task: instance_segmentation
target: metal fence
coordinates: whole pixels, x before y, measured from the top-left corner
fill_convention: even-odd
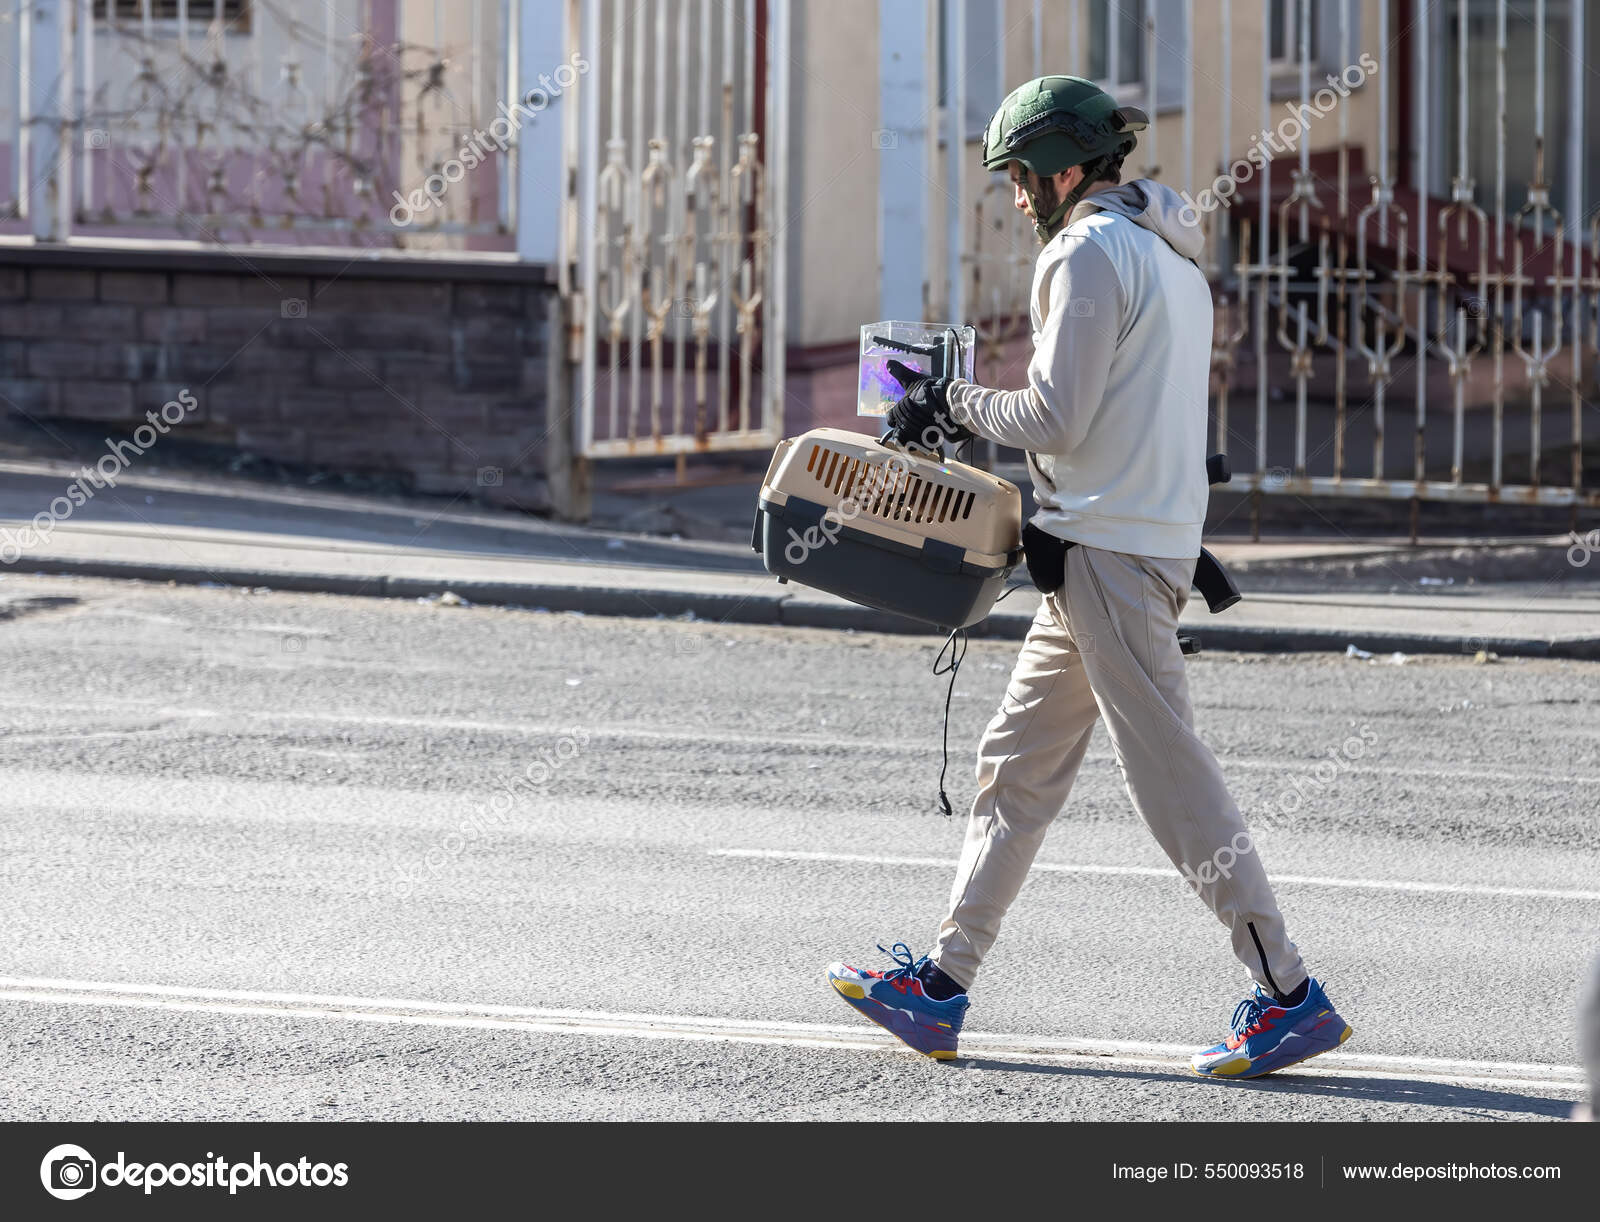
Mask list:
[[[1600,365],[1600,217],[1583,211],[1591,151],[1585,144],[1587,6],[1577,0],[1419,0],[1398,13],[1388,0],[1258,0],[1245,38],[1234,27],[1248,0],[1153,0],[1003,5],[994,48],[971,45],[963,36],[967,5],[941,0],[950,58],[946,119],[964,112],[960,87],[975,56],[990,55],[1014,68],[1045,41],[1048,22],[1070,25],[1073,63],[1032,67],[1102,77],[1119,58],[1114,39],[1143,31],[1142,69],[1137,84],[1114,86],[1153,115],[1180,115],[1181,148],[1158,148],[1152,125],[1130,168],[1191,192],[1235,168],[1230,92],[1256,66],[1261,128],[1280,122],[1285,104],[1316,107],[1326,61],[1353,66],[1369,53],[1377,68],[1360,87],[1377,100],[1376,142],[1351,140],[1345,106],[1327,121],[1338,138],[1313,159],[1310,141],[1252,171],[1253,184],[1205,215],[1217,312],[1214,333],[1214,445],[1236,455],[1235,487],[1259,493],[1513,503],[1600,507],[1600,493],[1586,486],[1585,392]],[[941,172],[961,211],[948,236],[948,308],[979,323],[991,353],[1027,333],[1026,299],[1034,252],[1027,225],[1010,209],[1010,186],[962,175],[947,161]],[[1196,38],[1220,44],[1222,88],[1195,78]],[[1221,129],[1222,162],[1195,170],[1196,131]],[[1242,410],[1235,391],[1248,352],[1255,411]],[[1355,41],[1361,9],[1377,28]],[[1284,75],[1298,76],[1299,89],[1283,97]],[[953,125],[945,147],[964,147]]]
[[[513,251],[557,264],[566,298],[580,448],[589,455],[657,454],[767,446],[783,429],[789,3],[784,0],[0,0],[0,49],[18,68],[0,94],[0,227],[48,238],[128,235]],[[1146,133],[1133,168],[1191,191],[1237,162],[1228,95],[1253,78],[1263,127],[1275,120],[1287,74],[1301,106],[1315,105],[1325,59],[1348,65],[1370,50],[1377,69],[1360,94],[1378,113],[1371,131],[1352,139],[1345,106],[1325,121],[1338,135],[1261,166],[1250,186],[1205,215],[1215,296],[1216,446],[1236,453],[1237,485],[1256,492],[1598,506],[1586,481],[1585,392],[1600,365],[1600,220],[1584,211],[1600,172],[1588,167],[1586,51],[1600,44],[1581,0],[925,0],[943,26],[943,73],[929,72],[930,108],[946,125],[934,182],[951,202],[942,241],[945,308],[978,324],[990,355],[1024,336],[1033,244],[1002,183],[959,170],[970,153],[969,113],[1006,73],[1063,68],[1103,79],[1167,123]],[[1221,54],[1222,97],[1195,73],[1199,38]],[[522,126],[511,146],[488,148],[477,136],[514,111]],[[1199,135],[1220,132],[1221,159],[1198,165]],[[1040,50],[1064,25],[1071,37],[1065,64]],[[581,73],[587,80],[549,114],[536,113]],[[1254,413],[1235,388],[1254,376]],[[526,89],[541,70],[558,84]]]
[[[565,299],[580,449],[595,456],[767,447],[779,438],[782,420],[784,263],[778,256],[786,182],[788,0],[126,0],[10,0],[0,47],[22,63],[0,115],[0,230],[52,241],[84,237],[502,251],[555,265]]]

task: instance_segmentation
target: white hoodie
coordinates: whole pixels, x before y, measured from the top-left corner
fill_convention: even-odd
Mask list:
[[[1036,264],[1030,309],[1035,349],[1025,390],[1001,391],[954,379],[947,393],[952,416],[983,438],[1027,451],[1038,510],[1033,520],[1040,529],[1075,542],[1124,553],[1164,558],[1198,557],[1209,492],[1205,469],[1213,309],[1207,279],[1194,261],[1204,245],[1199,225],[1183,222],[1183,199],[1163,184],[1143,179],[1093,192],[1075,207],[1067,225],[1045,246]]]

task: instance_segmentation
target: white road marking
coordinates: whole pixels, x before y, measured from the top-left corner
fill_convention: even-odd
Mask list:
[[[1593,902],[1600,901],[1600,891],[1569,890],[1376,879],[1360,879],[1282,874],[1273,872],[1272,882],[1349,889],[1568,900]],[[899,866],[925,866],[953,870],[960,864],[955,860],[927,857],[878,856],[861,854],[736,848],[708,850],[711,856],[776,860],[810,861]],[[1048,872],[1149,877],[1176,879],[1181,878],[1172,867],[1156,867],[1036,862],[1032,869]]]
[[[642,1013],[621,1013],[373,997],[288,993],[52,978],[0,977],[0,1002],[96,1007],[498,1031],[854,1050],[902,1048],[892,1037],[865,1027]],[[1329,1053],[1286,1073],[1296,1076],[1435,1081],[1458,1085],[1578,1093],[1587,1088],[1581,1069],[1564,1065]],[[963,1033],[960,1045],[970,1055],[1075,1065],[1143,1068],[1188,1075],[1187,1060],[1196,1049],[1187,1045],[1084,1039],[1054,1039],[1018,1034]]]
[[[188,719],[208,723],[229,720],[425,730],[430,732],[449,731],[478,732],[537,738],[569,735],[579,728],[594,738],[631,738],[675,744],[702,743],[826,751],[850,750],[849,745],[819,736],[791,736],[713,728],[688,731],[638,725],[600,725],[573,720],[564,722],[515,722],[424,716],[396,716],[367,714],[180,708],[145,702],[108,702],[92,705],[51,704],[51,712],[80,712],[103,717],[107,712]],[[874,751],[894,750],[913,755],[926,752],[926,742],[884,742],[871,744]],[[0,703],[0,709],[25,707],[36,713],[38,706]],[[120,732],[107,731],[109,737]]]

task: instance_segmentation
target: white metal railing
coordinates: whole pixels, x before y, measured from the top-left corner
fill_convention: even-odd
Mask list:
[[[578,350],[576,399],[580,449],[592,457],[765,447],[782,436],[784,273],[782,252],[787,161],[788,0],[659,0],[644,6],[619,0],[571,0],[580,44],[593,60],[593,87],[580,93],[580,117],[567,154],[579,282],[571,300]]]
[[[1409,61],[1400,62],[1391,0],[1321,0],[1316,11],[1322,51],[1352,65],[1367,51],[1378,63],[1362,94],[1377,109],[1374,137],[1352,143],[1348,106],[1323,121],[1336,136],[1330,169],[1313,175],[1310,139],[1260,168],[1250,212],[1226,204],[1205,219],[1217,307],[1214,341],[1216,447],[1247,456],[1233,487],[1255,492],[1569,506],[1600,507],[1600,492],[1585,486],[1584,390],[1600,367],[1600,215],[1584,211],[1587,8],[1575,0],[1533,0],[1517,7],[1516,34],[1535,50],[1530,78],[1507,80],[1508,0],[1443,0],[1417,4]],[[1263,0],[1236,29],[1236,15],[1257,0],[1148,0],[1142,105],[1153,116],[1181,113],[1181,158],[1174,170],[1158,161],[1154,125],[1142,136],[1134,170],[1191,191],[1238,156],[1230,129],[1241,72],[1254,56],[1260,123],[1265,128],[1282,119],[1284,101],[1311,103],[1325,76],[1311,50],[1313,10],[1309,0]],[[1035,250],[1026,223],[1010,210],[1010,187],[959,175],[946,157],[941,173],[960,210],[947,235],[948,309],[977,323],[990,353],[1027,333],[1027,293]],[[1084,43],[1090,0],[1029,9],[1013,0],[998,28],[1000,62],[1015,65],[1066,23],[1074,62],[1057,69],[1089,74]],[[1220,46],[1222,88],[1196,90],[1195,37]],[[1254,357],[1254,418],[1240,418],[1232,384],[1244,353]],[[1289,6],[1293,45],[1276,59],[1267,34],[1273,3]],[[1196,127],[1219,132],[1223,164],[1195,172]],[[1409,189],[1398,188],[1391,141],[1409,133],[1413,155]],[[1493,177],[1473,171],[1487,162],[1476,133],[1492,126]],[[1395,86],[1408,76],[1413,106],[1398,114]],[[1370,183],[1356,182],[1351,160],[1365,155]],[[933,0],[958,24],[962,0]],[[1363,8],[1378,29],[1354,35]],[[1559,115],[1546,103],[1559,86],[1566,92]],[[1486,57],[1496,64],[1492,90],[1479,67]],[[1275,200],[1271,184],[1288,173],[1290,189]],[[1551,179],[1564,173],[1563,198],[1552,197]],[[1284,98],[1285,69],[1299,86]],[[1531,95],[1531,117],[1518,111]]]

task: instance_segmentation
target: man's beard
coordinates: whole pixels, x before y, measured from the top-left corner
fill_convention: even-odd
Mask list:
[[[1054,177],[1046,179],[1035,174],[1036,183],[1035,194],[1039,206],[1043,209],[1043,215],[1035,219],[1043,222],[1060,204],[1061,200]]]
[[[1044,224],[1062,202],[1054,177],[1048,179],[1029,172],[1033,180],[1033,205],[1035,209],[1035,225]],[[1042,246],[1048,242],[1047,236],[1038,238]]]

